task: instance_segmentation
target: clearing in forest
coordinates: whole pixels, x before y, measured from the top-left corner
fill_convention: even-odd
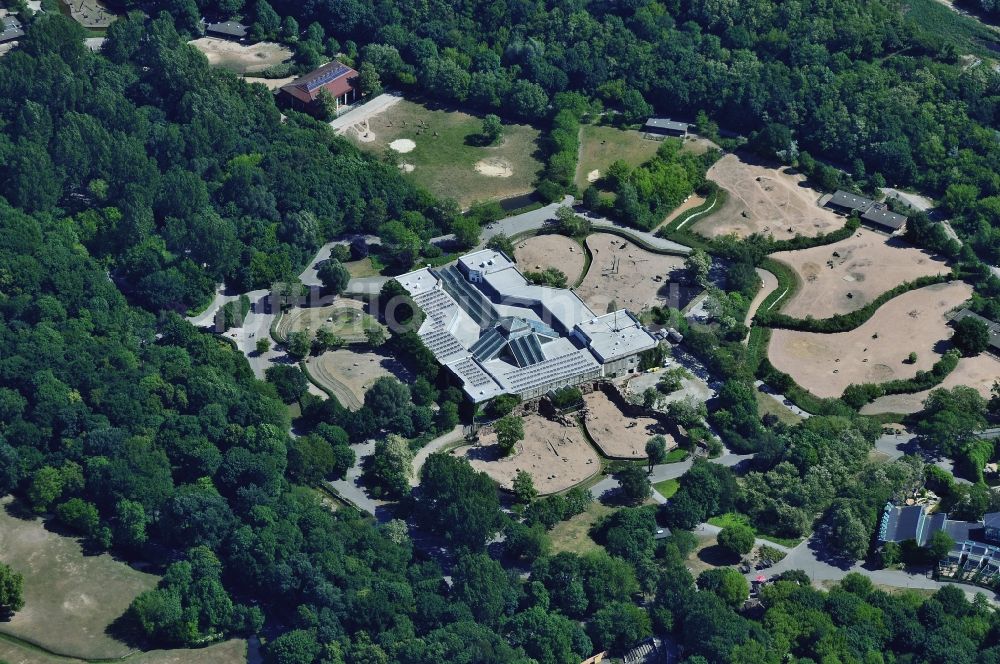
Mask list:
[[[572,285],[581,277],[586,261],[583,248],[573,239],[557,234],[544,234],[530,237],[518,242],[515,247],[514,257],[521,271],[539,272],[549,268],[558,269],[566,275],[568,284]]]
[[[323,387],[333,392],[344,407],[350,410],[359,410],[363,404],[365,393],[378,378],[385,376],[394,376],[402,382],[409,382],[411,373],[395,358],[370,351],[360,352],[347,348],[327,351],[317,357],[310,356],[305,362],[311,377]]]
[[[836,243],[803,250],[774,253],[772,257],[790,266],[798,276],[801,286],[794,296],[786,301],[780,312],[790,316],[824,318],[857,310],[863,307],[883,293],[901,284],[923,276],[947,274],[950,270],[943,260],[902,241],[862,227],[851,237]]]
[[[698,220],[693,229],[705,236],[712,238],[733,234],[743,238],[755,233],[772,236],[776,239],[789,239],[799,235],[812,237],[833,231],[844,226],[845,219],[831,211],[818,206],[820,193],[804,185],[804,176],[792,172],[790,168],[759,164],[745,156],[726,154],[709,169],[706,175],[729,193],[722,208]]]
[[[988,353],[983,353],[975,357],[962,357],[957,366],[942,382],[938,387],[949,389],[962,385],[974,388],[985,398],[989,400],[994,382],[1000,379],[1000,359]],[[908,414],[917,412],[923,408],[923,404],[930,392],[926,390],[918,393],[882,396],[861,409],[861,414],[872,415],[886,413],[897,413]]]
[[[628,416],[600,389],[584,396],[584,420],[587,432],[605,455],[613,458],[646,459],[645,445],[651,436],[658,435],[666,436],[668,451],[678,445],[660,419],[646,416]]]
[[[580,157],[576,171],[575,184],[582,191],[595,181],[604,176],[608,168],[614,161],[621,160],[634,168],[648,161],[655,155],[660,143],[654,140],[644,138],[641,132],[634,130],[625,130],[610,126],[583,124],[580,131]]]
[[[913,377],[918,370],[929,370],[949,346],[947,342],[951,335],[945,314],[971,297],[972,288],[964,282],[936,284],[902,294],[881,306],[867,322],[849,332],[827,334],[776,329],[772,331],[768,352],[770,360],[776,368],[788,374],[802,387],[820,397],[839,397],[848,385],[854,383],[878,383]],[[910,352],[917,352],[917,361],[911,364],[906,361]]]
[[[218,66],[232,71],[238,74],[254,73],[263,71],[275,65],[281,64],[290,60],[292,53],[287,47],[271,42],[260,42],[249,45],[212,37],[202,37],[188,43],[205,54],[211,66]]]
[[[574,422],[567,424],[534,414],[524,418],[524,440],[516,444],[511,455],[504,457],[498,445],[495,433],[489,427],[481,430],[478,444],[456,448],[451,454],[467,458],[475,469],[484,472],[505,489],[511,489],[515,475],[520,469],[528,472],[540,494],[545,495],[567,490],[601,471],[600,460],[596,452],[586,439],[579,425]]]
[[[464,208],[474,201],[505,198],[532,192],[537,174],[544,167],[539,158],[539,131],[531,126],[504,123],[502,138],[494,145],[482,146],[480,140],[482,118],[461,111],[432,108],[403,99],[342,132],[344,136],[353,141],[361,148],[382,157],[394,158],[407,179],[440,197],[456,199]]]
[[[595,233],[586,238],[586,244],[594,257],[587,274],[575,292],[598,315],[625,307],[636,314],[651,306],[666,304],[681,309],[692,296],[692,289],[671,280],[671,275],[684,269],[684,257],[658,254],[646,250],[623,238],[607,233]]]
[[[47,529],[40,518],[19,513],[21,506],[10,497],[0,499],[0,560],[23,575],[25,606],[8,621],[0,622],[0,633],[7,634],[56,652],[85,659],[117,659],[133,651],[131,647],[109,636],[106,631],[109,625],[123,614],[137,595],[156,586],[159,577],[132,568],[107,554],[85,555],[79,539],[60,535]],[[0,651],[0,658],[21,661],[5,651]]]
[[[193,662],[200,664],[231,664],[250,661],[260,661],[259,657],[255,660],[248,660],[248,642],[243,639],[233,639],[201,648],[142,651],[118,660],[123,664],[189,664]],[[0,660],[12,664],[90,664],[90,660],[54,656],[30,647],[0,639]]]

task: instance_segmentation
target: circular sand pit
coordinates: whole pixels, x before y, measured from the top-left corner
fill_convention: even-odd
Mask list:
[[[505,178],[513,176],[513,169],[511,165],[507,160],[500,158],[491,158],[478,161],[475,165],[475,170],[481,174],[490,177],[501,177]]]
[[[415,142],[409,139],[396,139],[389,144],[389,147],[397,153],[410,153],[416,146]]]

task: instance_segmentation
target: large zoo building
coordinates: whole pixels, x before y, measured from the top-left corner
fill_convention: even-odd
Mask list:
[[[417,333],[438,360],[454,374],[468,398],[477,404],[502,394],[515,394],[524,399],[536,398],[552,390],[592,380],[620,376],[638,370],[640,353],[654,348],[658,342],[630,311],[623,309],[601,315],[595,314],[573,291],[531,284],[504,253],[487,249],[460,257],[456,265],[443,268],[422,268],[396,278],[426,315]]]

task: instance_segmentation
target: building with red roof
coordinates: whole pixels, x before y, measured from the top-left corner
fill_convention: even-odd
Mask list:
[[[288,105],[294,109],[308,112],[315,111],[321,91],[325,91],[333,97],[337,106],[348,104],[356,100],[358,95],[358,72],[338,61],[333,61],[281,87],[279,94]]]

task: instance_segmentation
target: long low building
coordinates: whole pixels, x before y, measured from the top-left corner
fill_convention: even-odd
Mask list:
[[[535,398],[555,389],[605,377],[616,377],[637,370],[641,353],[655,347],[658,342],[626,309],[598,316],[571,290],[532,285],[503,252],[483,250],[460,257],[456,265],[443,268],[422,268],[396,278],[426,315],[418,334],[440,363],[451,370],[469,399],[478,404],[502,394],[516,394],[525,399]]]
[[[964,308],[952,315],[951,320],[954,323],[965,318],[972,318],[979,321],[984,324],[987,328],[989,336],[989,351],[1000,356],[1000,324],[973,312],[967,308]]]
[[[906,216],[890,211],[886,205],[864,197],[841,190],[838,190],[823,202],[824,206],[838,211],[845,214],[857,213],[860,219],[892,233],[896,232],[904,228],[907,220]]]

